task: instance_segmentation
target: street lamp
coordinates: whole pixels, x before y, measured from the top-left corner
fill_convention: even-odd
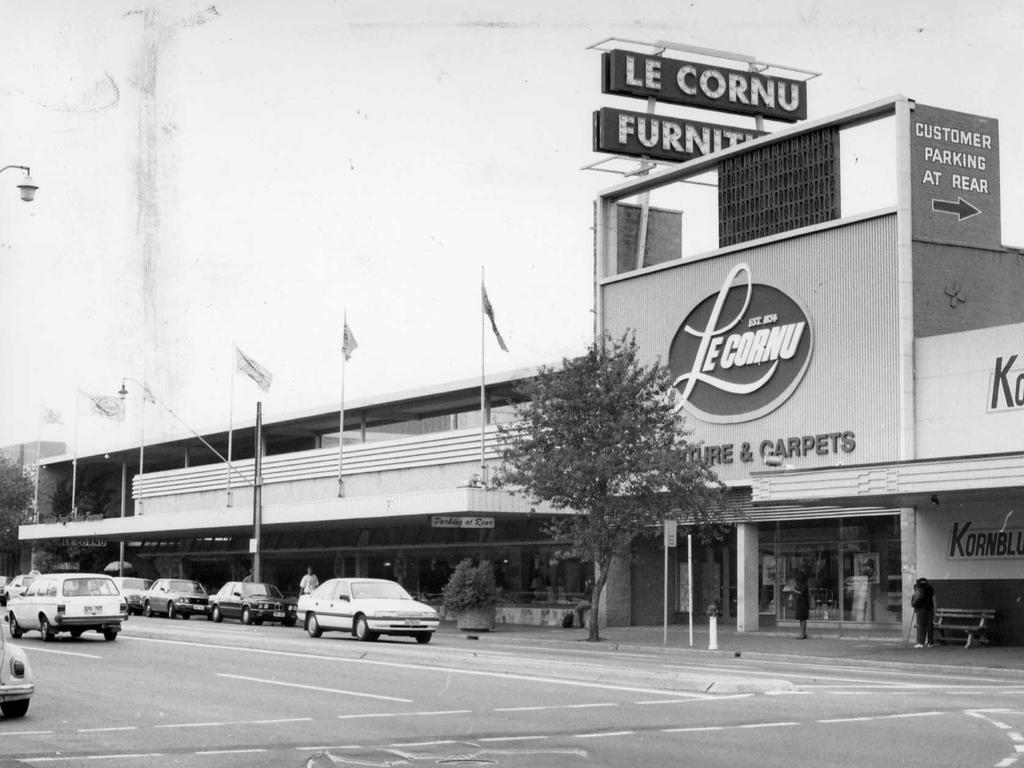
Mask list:
[[[18,165],[8,165],[0,168],[0,173],[12,168],[20,169],[25,171],[25,175],[21,183],[17,185],[20,191],[21,199],[26,202],[33,201],[38,187],[31,178],[29,167]]]

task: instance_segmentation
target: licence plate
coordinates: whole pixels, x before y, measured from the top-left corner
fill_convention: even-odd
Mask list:
[[[84,606],[84,611],[85,615],[99,615],[102,611],[102,606]]]
[[[285,614],[283,611],[276,611],[272,614],[274,618],[284,618]]]
[[[413,619],[407,618],[404,622],[406,626],[416,626],[420,623],[417,619]]]

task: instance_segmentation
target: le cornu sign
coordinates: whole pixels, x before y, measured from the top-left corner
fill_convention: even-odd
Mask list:
[[[602,92],[610,94],[634,97],[735,114],[761,116],[774,120],[793,123],[807,118],[806,82],[770,76],[757,72],[737,70],[629,51],[615,50],[602,53]]]

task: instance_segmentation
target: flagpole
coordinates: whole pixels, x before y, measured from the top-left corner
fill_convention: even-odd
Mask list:
[[[480,391],[480,410],[481,428],[480,451],[481,480],[485,488],[488,484],[487,471],[485,460],[485,429],[486,425],[485,394],[485,326],[483,298],[485,289],[484,272],[484,266],[481,264],[481,296],[480,319],[480,352],[481,368]]]
[[[34,493],[33,502],[33,513],[34,521],[37,525],[39,521],[38,494],[39,488],[40,459],[41,445],[42,419],[41,417],[37,429],[37,433],[35,473]]]
[[[148,389],[144,383],[142,387],[140,410],[140,438],[139,461],[139,485],[138,489],[139,493],[138,502],[135,513],[137,515],[143,514],[144,478],[144,449],[145,427],[145,412],[146,392]]]
[[[340,405],[339,414],[339,436],[338,459],[338,498],[344,497],[344,483],[342,474],[343,468],[343,451],[345,404],[345,362],[348,351],[346,347],[347,321],[347,308],[343,312],[343,335],[342,344],[341,367]]]
[[[77,472],[78,442],[79,412],[79,403],[82,393],[79,388],[76,393],[75,408],[75,419],[73,455],[73,463],[71,505],[71,516],[75,515]]]
[[[232,507],[231,472],[232,447],[233,433],[233,410],[234,388],[234,382],[236,371],[232,370],[230,376],[231,382],[230,387],[229,410],[229,425],[227,455],[227,508]],[[233,350],[232,369],[237,367],[237,346],[233,345]]]

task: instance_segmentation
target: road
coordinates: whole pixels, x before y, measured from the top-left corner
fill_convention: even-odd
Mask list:
[[[600,644],[572,648],[504,641],[498,632],[473,641],[448,630],[425,647],[406,640],[360,643],[335,633],[313,640],[298,629],[133,617],[114,643],[93,634],[43,644],[35,632],[20,639],[34,668],[38,688],[26,718],[0,721],[0,766],[185,766],[203,768],[357,765],[642,766],[913,766],[1012,766],[1024,750],[1024,672],[1000,670],[989,674],[857,666],[819,660],[748,659],[684,652],[674,655],[621,652]]]

